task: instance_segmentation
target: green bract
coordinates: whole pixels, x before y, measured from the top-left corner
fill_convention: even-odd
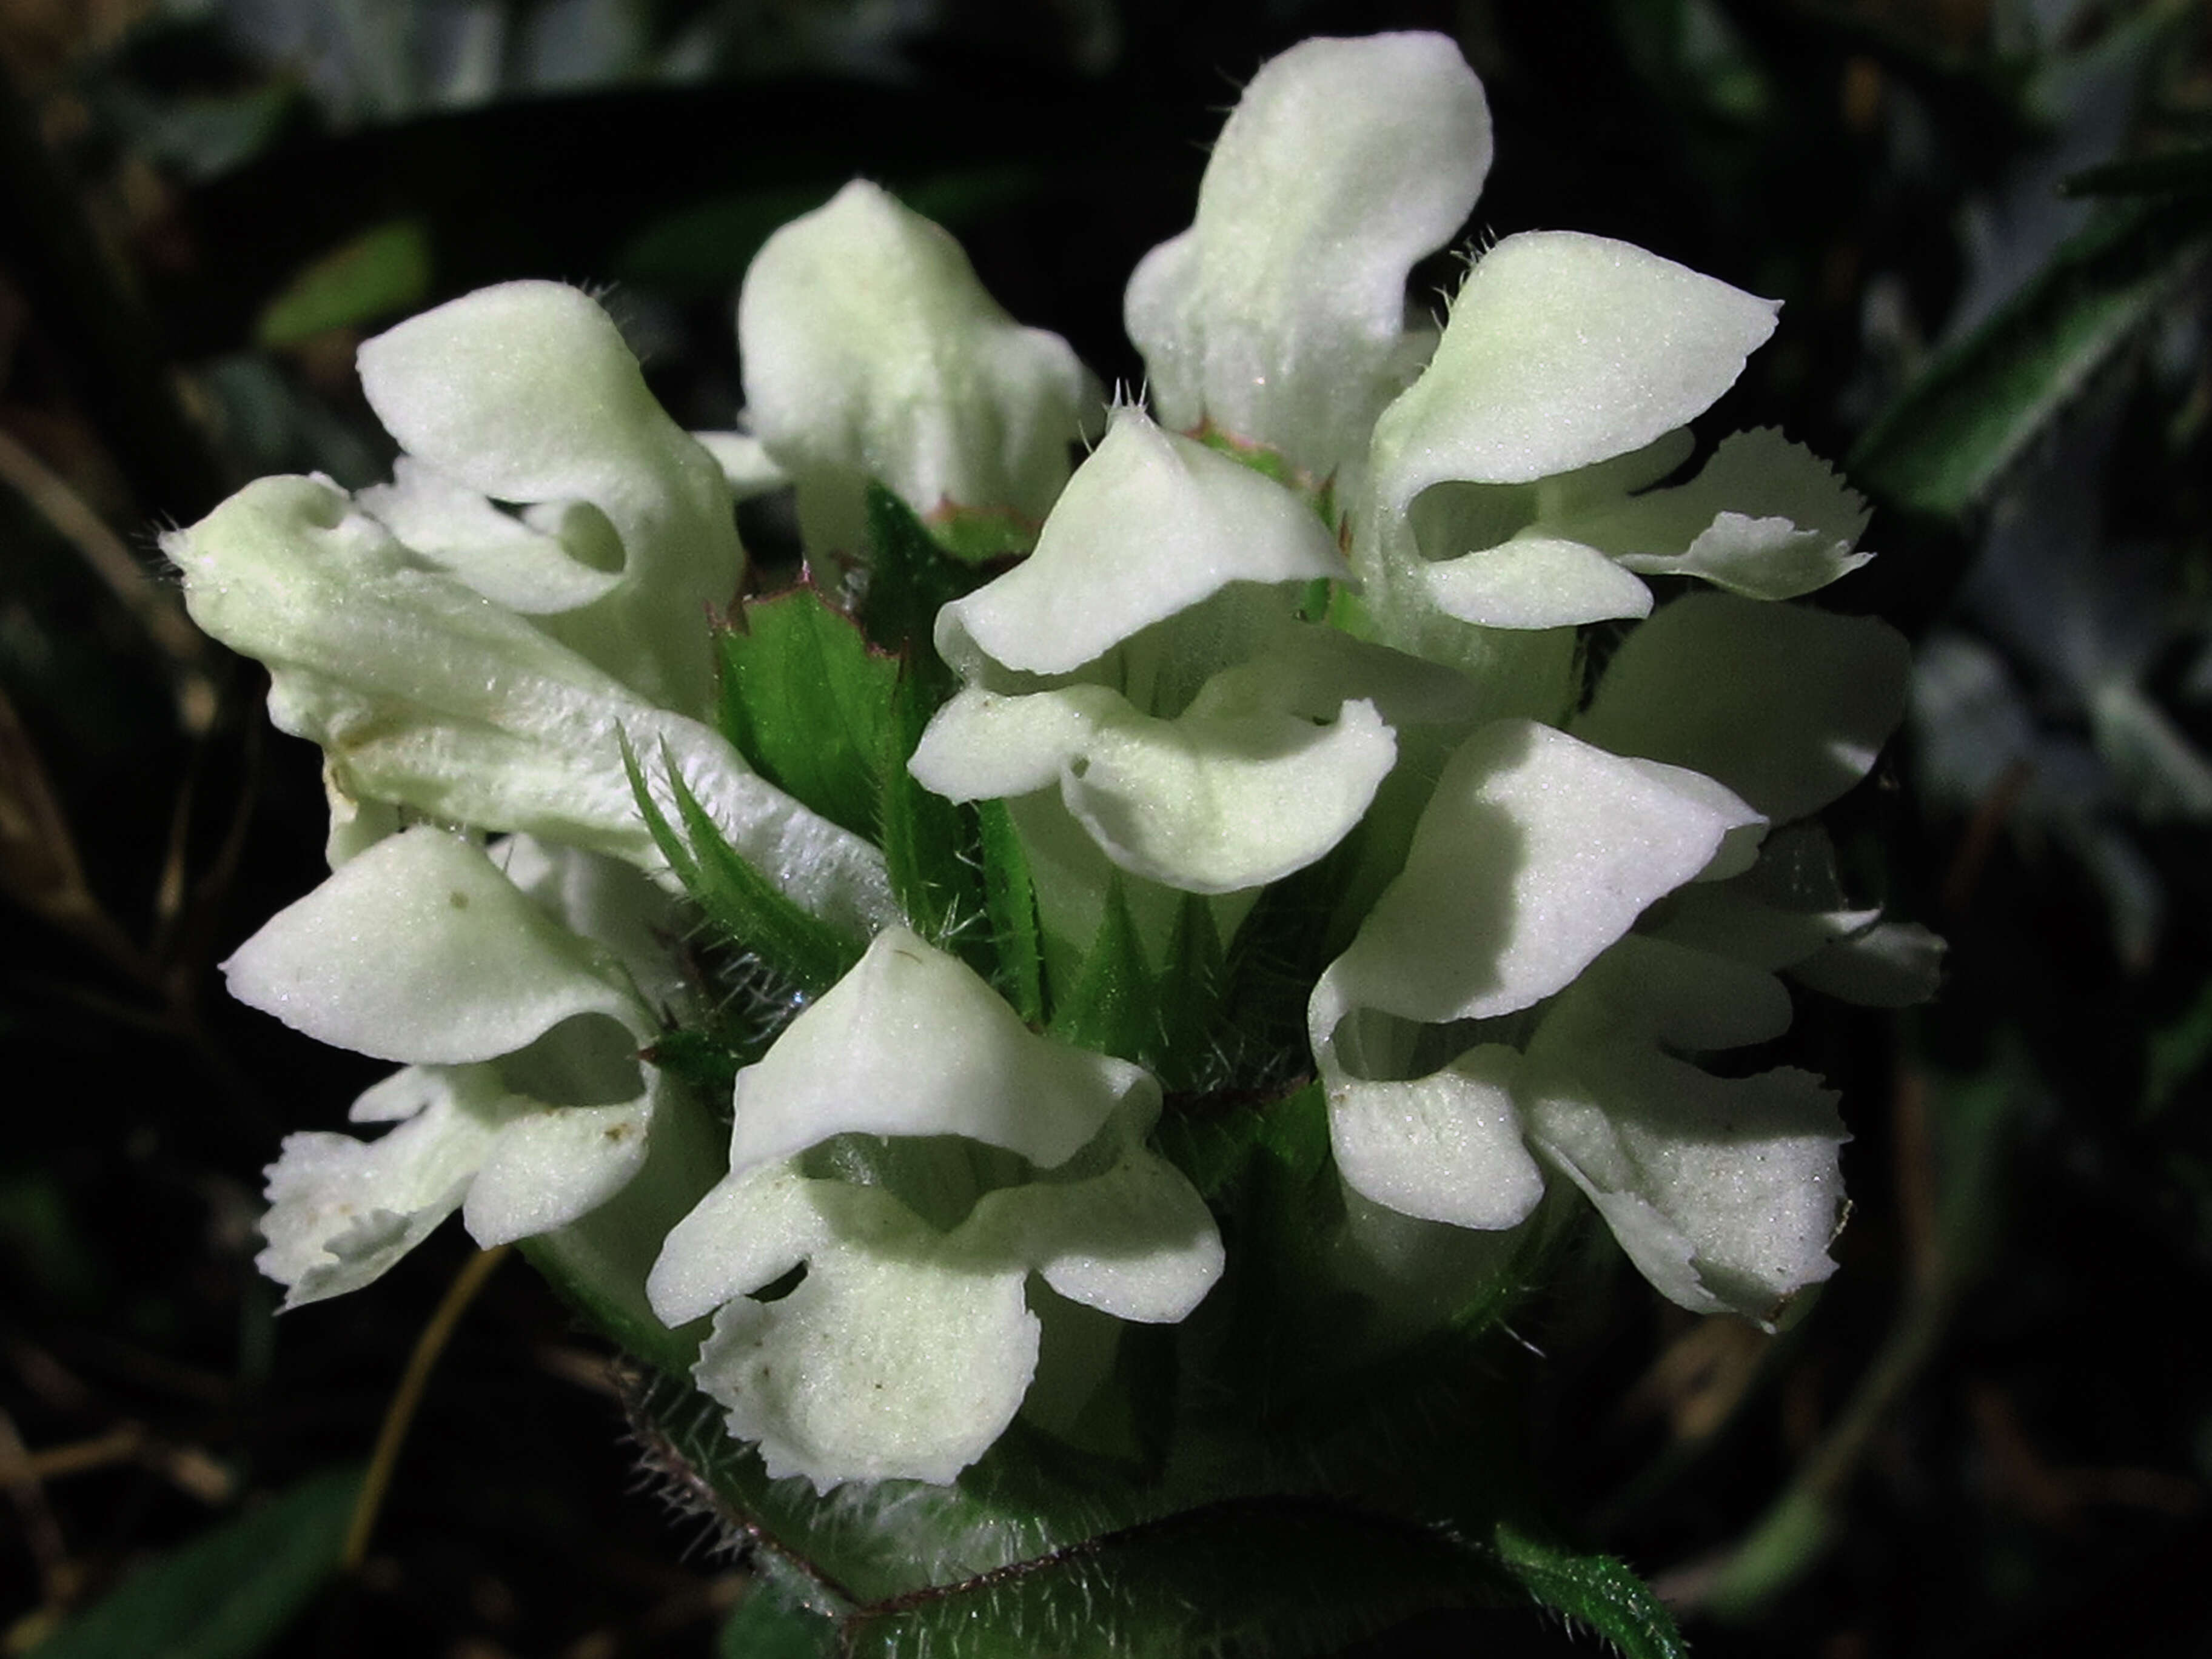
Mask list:
[[[385,1136],[295,1135],[271,1170],[264,1267],[302,1303],[367,1282],[456,1207],[480,1242],[547,1237],[540,1259],[644,1359],[689,1375],[750,1461],[724,1491],[954,1482],[994,1509],[986,1568],[1087,1536],[1019,1506],[1022,1430],[1122,1470],[1133,1495],[1079,1510],[1097,1529],[1250,1492],[1343,1480],[1388,1509],[1397,1475],[1271,1442],[1237,1390],[1334,1396],[1342,1369],[1446,1330],[1480,1331],[1540,1263],[1547,1194],[1583,1194],[1654,1286],[1685,1307],[1766,1320],[1822,1276],[1842,1209],[1834,1100],[1802,1071],[1714,1076],[1699,1058],[1778,1037],[1791,1012],[1782,980],[1889,1004],[1926,994],[1940,946],[1846,900],[1815,814],[1865,775],[1901,713],[1904,644],[1881,623],[1784,604],[1856,568],[1866,509],[1825,465],[1767,430],[1702,443],[1691,431],[1776,326],[1776,306],[1628,246],[1564,231],[1510,235],[1479,255],[1436,329],[1407,273],[1462,232],[1491,159],[1483,90],[1442,37],[1412,33],[1300,45],[1254,77],[1212,157],[1193,226],[1140,262],[1126,301],[1151,400],[1109,410],[1066,343],[1007,318],[946,233],[860,182],[770,239],[744,284],[744,430],[695,439],[660,413],[605,314],[573,289],[518,283],[458,300],[362,347],[368,397],[403,449],[392,483],[350,496],[318,478],[264,479],[167,543],[203,627],[270,667],[272,717],[323,746],[332,809],[331,878],[249,939],[228,967],[234,994],[307,1033],[405,1067],[355,1106]],[[741,600],[734,496],[791,488],[807,568],[795,584]],[[1253,1382],[1253,1332],[1283,1371]]]

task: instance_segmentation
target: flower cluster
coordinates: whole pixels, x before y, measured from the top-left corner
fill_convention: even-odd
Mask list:
[[[662,414],[605,314],[573,289],[518,283],[458,300],[362,347],[363,389],[404,452],[391,484],[350,495],[317,478],[264,479],[167,543],[203,627],[270,667],[273,718],[325,751],[333,874],[247,942],[227,966],[234,994],[319,1038],[403,1065],[353,1109],[384,1136],[295,1135],[271,1170],[264,1267],[301,1304],[366,1284],[456,1207],[479,1243],[555,1235],[629,1189],[659,1150],[677,1200],[642,1294],[672,1331],[706,1320],[693,1376],[775,1476],[950,1481],[1026,1409],[1050,1421],[1039,1367],[1100,1382],[1098,1321],[1182,1322],[1224,1269],[1217,1218],[1154,1131],[1173,1097],[1234,1060],[1109,1036],[1100,1010],[1196,956],[1217,993],[1271,894],[1326,876],[1311,930],[1328,956],[1287,992],[1304,1048],[1258,1063],[1267,1079],[1316,1078],[1350,1226],[1363,1214],[1494,1234],[1522,1226],[1563,1178],[1666,1297],[1763,1321],[1826,1273],[1842,1206],[1833,1097],[1802,1071],[1716,1076],[1698,1058],[1778,1036],[1791,1018],[1784,981],[1880,1003],[1926,994],[1936,941],[1846,902],[1815,813],[1865,775],[1901,711],[1905,646],[1881,623],[1786,604],[1856,567],[1864,507],[1824,464],[1768,430],[1700,447],[1690,430],[1774,328],[1775,306],[1623,243],[1565,232],[1509,236],[1474,260],[1438,328],[1407,296],[1411,269],[1462,231],[1490,161],[1483,90],[1446,40],[1405,34],[1304,43],[1261,69],[1220,135],[1191,228],[1143,259],[1127,294],[1150,402],[1111,409],[1065,342],[1009,319],[943,231],[863,182],[775,234],[752,265],[738,307],[745,430],[687,435]],[[781,708],[867,785],[857,798],[763,747],[760,711],[706,619],[741,586],[733,495],[793,490],[816,619],[849,632],[852,660],[902,647],[897,670],[793,678]],[[672,948],[714,880],[742,896],[711,944],[791,987],[749,1041],[729,1038],[721,988]],[[931,541],[947,602],[903,641],[870,622],[900,574],[872,544],[887,504]],[[923,903],[914,846],[934,833],[984,872],[988,905]],[[678,1074],[674,1037],[717,1041],[734,1084]],[[693,1151],[717,1115],[728,1123],[726,1160]],[[863,684],[911,714],[854,711]],[[886,808],[919,784],[938,815]]]

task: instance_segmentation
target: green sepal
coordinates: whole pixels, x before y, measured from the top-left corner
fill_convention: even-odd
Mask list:
[[[1054,1013],[1050,1032],[1072,1044],[1144,1064],[1158,1050],[1160,1017],[1158,988],[1118,872],[1107,888],[1101,925],[1070,991]]]
[[[641,817],[663,857],[684,889],[730,945],[757,956],[805,992],[818,994],[836,982],[860,958],[861,947],[806,912],[773,886],[732,848],[672,764],[667,768],[668,783],[684,826],[680,835],[654,801],[635,752],[625,739],[623,749],[624,765]]]
[[[1202,1088],[1226,1069],[1215,1029],[1225,981],[1224,955],[1209,902],[1202,895],[1183,895],[1159,967],[1154,968],[1141,941],[1122,882],[1117,873],[1108,887],[1100,927],[1070,989],[1054,1010],[1049,1030],[1072,1043],[1133,1060],[1155,1073],[1169,1091]]]
[[[975,857],[973,817],[964,808],[921,787],[905,765],[941,699],[932,684],[936,676],[909,660],[896,678],[890,707],[889,761],[881,775],[875,834],[884,851],[892,890],[915,931],[932,943],[961,955],[988,978],[992,966],[987,941],[975,928],[986,905]],[[913,648],[926,654],[931,648],[924,642]]]
[[[994,962],[994,983],[1026,1023],[1041,1027],[1046,1019],[1042,933],[1029,861],[1009,811],[1000,800],[983,800],[975,804],[986,914],[989,923]]]
[[[707,1031],[685,1028],[670,1029],[641,1053],[641,1058],[696,1090],[703,1098],[727,1099],[733,1089],[737,1073],[746,1061],[738,1050]]]
[[[1224,951],[1210,902],[1202,895],[1185,894],[1177,912],[1154,994],[1158,1012],[1157,1048],[1148,1062],[1168,1090],[1201,1087],[1224,1068],[1214,1028],[1225,982]]]
[[[896,737],[894,702],[901,670],[896,658],[872,646],[855,621],[831,605],[809,583],[768,597],[746,599],[717,638],[720,729],[758,773],[818,814],[859,835],[875,836],[882,782]]]
[[[931,644],[937,612],[945,605],[979,586],[986,573],[948,552],[919,517],[894,492],[872,482],[866,495],[867,586],[858,609],[859,620],[869,641],[885,651],[907,653],[933,677],[943,677],[942,695],[950,694],[951,677],[938,660]]]
[[[715,1659],[833,1659],[839,1650],[839,1626],[836,1620],[787,1601],[772,1582],[756,1580],[721,1627],[717,1641]]]
[[[1011,512],[986,509],[951,507],[933,514],[926,522],[927,530],[936,544],[956,559],[971,564],[1027,554],[1036,544],[1039,526]]]

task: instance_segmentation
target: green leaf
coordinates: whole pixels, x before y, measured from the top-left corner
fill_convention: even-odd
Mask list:
[[[258,343],[267,348],[289,345],[335,329],[359,326],[421,306],[432,290],[430,245],[423,226],[413,219],[402,219],[374,227],[305,268],[262,311],[256,331]]]
[[[893,1481],[818,1497],[805,1482],[768,1480],[753,1450],[726,1436],[718,1407],[665,1377],[641,1397],[637,1420],[644,1455],[695,1498],[702,1480],[719,1495],[719,1513],[763,1553],[763,1566],[800,1589],[808,1604],[835,1609],[847,1654],[1176,1655],[1227,1648],[1270,1656],[1322,1652],[1427,1608],[1522,1603],[1524,1593],[1490,1547],[1468,1544],[1453,1529],[1310,1491],[1188,1494],[1129,1478],[1127,1463],[1079,1453],[1018,1421],[994,1450],[948,1488]],[[1307,1481],[1332,1471],[1329,1449],[1278,1448],[1238,1409],[1232,1426]],[[1421,1466],[1459,1469],[1461,1445],[1483,1437],[1460,1425]],[[1393,1389],[1378,1401],[1391,1414],[1405,1403]]]
[[[1689,1651],[1669,1612],[1642,1579],[1613,1557],[1577,1552],[1546,1540],[1513,1523],[1499,1522],[1492,1537],[1498,1560],[1536,1601],[1611,1643],[1627,1659],[1685,1659]]]
[[[1046,1652],[1060,1659],[1181,1659],[1186,1655],[1239,1653],[1285,1659],[1331,1652],[1419,1613],[1441,1607],[1498,1606],[1510,1594],[1510,1579],[1442,1531],[1322,1500],[1266,1499],[1223,1504],[1113,1533],[1024,1571],[997,1575],[847,1620],[845,1652],[856,1656],[933,1656],[933,1659],[1024,1659]]]
[[[937,682],[927,688],[935,695],[950,695],[951,679],[932,646],[936,614],[943,606],[980,585],[983,573],[951,555],[902,500],[880,484],[870,483],[866,496],[868,583],[859,609],[859,618],[869,640],[886,651],[908,653],[917,672]]]
[[[1942,519],[1957,519],[1983,502],[2002,476],[2106,365],[2155,318],[2212,246],[2212,222],[2201,205],[2154,201],[2125,203],[2067,241],[2021,291],[1972,333],[1938,356],[1863,436],[1845,465],[1856,485],[1891,506]]]
[[[39,1659],[243,1659],[265,1651],[336,1573],[360,1483],[360,1470],[349,1467],[311,1476],[264,1506],[252,1509],[134,1571],[118,1587],[33,1650]]]
[[[835,1620],[785,1601],[772,1585],[756,1580],[725,1623],[717,1641],[717,1659],[833,1659],[837,1652],[839,1626]]]
[[[775,888],[732,848],[673,766],[668,767],[668,781],[684,825],[680,835],[653,799],[635,754],[625,740],[623,755],[630,785],[647,830],[682,886],[730,945],[752,953],[810,994],[825,991],[859,960],[862,948],[800,908]]]
[[[996,969],[993,981],[1024,1020],[1034,1025],[1042,1025],[1046,1016],[1041,926],[1028,860],[1010,813],[1002,801],[987,800],[975,804],[985,900]]]
[[[883,778],[897,762],[894,702],[900,672],[896,659],[871,647],[854,619],[835,608],[811,585],[804,584],[768,598],[746,599],[728,629],[717,634],[720,728],[761,775],[817,812],[858,835],[875,836]]]
[[[1099,931],[1065,1000],[1054,1012],[1050,1032],[1072,1044],[1144,1064],[1158,1051],[1161,1028],[1158,992],[1118,873],[1108,886]]]

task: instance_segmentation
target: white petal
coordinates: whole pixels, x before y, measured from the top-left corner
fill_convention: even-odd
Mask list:
[[[959,692],[933,714],[908,763],[910,774],[927,788],[955,801],[1003,799],[1028,793],[1057,783],[1066,763],[1083,752],[1101,721],[1132,717],[1124,699],[1106,686],[1075,685],[1041,693],[1009,696],[973,688]]]
[[[1410,356],[1405,319],[1407,276],[1413,264],[1455,234],[1472,208],[1491,160],[1490,118],[1480,84],[1448,39],[1432,33],[1307,40],[1267,63],[1251,81],[1213,149],[1192,229],[1149,253],[1131,280],[1125,307],[1127,331],[1146,356],[1152,393],[1168,423],[1188,429],[1206,420],[1243,441],[1276,447],[1318,476],[1358,456],[1377,410],[1401,381]]]
[[[1705,780],[1641,768],[1538,723],[1494,721],[1468,740],[1452,757],[1418,827],[1404,869],[1379,899],[1346,952],[1328,969],[1347,1006],[1381,1009],[1409,1019],[1434,1023],[1509,1014],[1565,988],[1655,900],[1700,874],[1731,840],[1758,826],[1758,815]]]
[[[750,424],[771,458],[799,483],[800,520],[811,550],[859,548],[864,484],[877,480],[926,517],[947,505],[1042,520],[1068,475],[1068,449],[1089,421],[1097,397],[1090,376],[1059,336],[1017,325],[981,287],[965,256],[947,232],[902,206],[876,185],[854,180],[823,207],[778,229],[748,269],[738,307],[738,327]]]
[[[1864,777],[1902,714],[1910,651],[1901,635],[1879,621],[1712,593],[1695,593],[1667,605],[1631,635],[1613,659],[1588,710],[1573,725],[1576,734],[1615,751],[1684,766],[1717,779],[1778,823],[1815,811]]]
[[[1652,610],[1652,593],[1642,580],[1597,550],[1575,542],[1540,535],[1524,535],[1489,548],[1420,565],[1419,573],[1436,608],[1458,620],[1482,627],[1529,629],[1568,626],[1613,618],[1644,617]]]
[[[1117,410],[1107,436],[1073,476],[1045,523],[1035,552],[1009,572],[940,611],[936,626],[937,648],[948,662],[972,677],[986,658],[1006,668],[1042,674],[1070,672],[1139,631],[1194,605],[1232,582],[1298,583],[1349,575],[1332,534],[1308,504],[1273,480],[1199,442],[1163,431],[1136,409]]]
[[[1521,1117],[1512,1097],[1521,1056],[1501,1045],[1474,1048],[1437,1073],[1413,1080],[1370,1081],[1347,1077],[1330,1078],[1328,1089],[1331,1145],[1340,1171],[1352,1190],[1401,1215],[1493,1231],[1516,1225],[1533,1211],[1544,1192],[1542,1174],[1523,1143]]]
[[[832,1236],[822,1202],[840,1190],[835,1182],[805,1180],[787,1163],[757,1167],[726,1176],[670,1231],[647,1280],[647,1295],[656,1315],[672,1329],[691,1322],[789,1273]],[[860,1203],[896,1204],[886,1195],[861,1192]]]
[[[622,579],[621,568],[600,569],[573,555],[555,534],[538,529],[413,456],[402,454],[395,460],[393,483],[362,490],[357,498],[360,507],[386,526],[402,544],[501,606],[525,616],[553,614],[578,609],[605,596]]]
[[[1195,711],[1174,722],[1131,717],[1099,727],[1064,772],[1061,792],[1065,804],[1119,867],[1183,891],[1223,894],[1274,881],[1323,857],[1358,822],[1396,757],[1395,740],[1370,703],[1346,702],[1334,723],[1324,727],[1290,714],[1212,718]]]
[[[1673,897],[1663,921],[1650,931],[1652,937],[1729,957],[1768,971],[1795,967],[1878,921],[1879,910],[1800,910],[1774,907],[1730,882],[1686,888]]]
[[[1255,887],[1309,865],[1326,854],[1359,821],[1396,757],[1395,738],[1368,701],[1345,702],[1328,725],[1301,714],[1248,708],[1260,696],[1312,691],[1304,670],[1274,675],[1228,670],[1176,720],[1143,716],[1107,688],[1081,684],[1012,698],[973,690],[958,695],[933,719],[909,765],[923,786],[954,799],[1018,797],[1058,781],[1064,805],[1117,867],[1181,890],[1215,895]],[[1409,675],[1400,687],[1415,702],[1437,696],[1437,689]]]
[[[973,970],[901,927],[880,933],[860,963],[788,1026],[762,1060],[738,1074],[731,1150],[732,1169],[741,1171],[783,1158],[836,1134],[857,1132],[892,1135],[958,1134],[1017,1152],[1043,1169],[1060,1164],[1091,1141],[1117,1106],[1138,1096],[1157,1096],[1157,1085],[1139,1067],[1036,1035]]]
[[[759,438],[746,431],[702,431],[692,434],[717,462],[737,501],[741,502],[789,485],[792,480],[769,454]]]
[[[1566,1064],[1579,1051],[1620,1048],[1637,1053],[1656,1048],[1688,1052],[1736,1048],[1773,1040],[1789,1029],[1792,1010],[1789,994],[1774,975],[1753,966],[1641,934],[1631,934],[1603,955],[1580,976],[1571,994],[1547,1012],[1529,1049],[1531,1055]]]
[[[666,1009],[683,1006],[689,994],[687,981],[668,942],[682,934],[685,917],[678,902],[631,865],[527,835],[517,835],[488,847],[487,854],[521,891],[574,933],[605,949],[620,963],[650,1008]]]
[[[1522,1101],[1531,1142],[1590,1195],[1640,1269],[1671,1299],[1700,1312],[1730,1310],[1764,1323],[1796,1291],[1834,1270],[1826,1251],[1843,1214],[1837,1150],[1845,1138],[1830,1093],[1808,1074],[1784,1069],[1742,1079],[1716,1079],[1669,1051],[1733,1048],[1771,1039],[1788,1025],[1789,998],[1771,976],[1703,953],[1632,936],[1593,966],[1547,1016],[1530,1046]]]
[[[349,1109],[348,1121],[358,1124],[398,1122],[411,1119],[447,1094],[451,1087],[446,1067],[405,1066],[362,1091]]]
[[[1809,988],[1862,1006],[1880,1008],[1899,1008],[1914,1006],[1933,997],[1941,981],[1946,941],[1923,926],[1893,921],[1872,927],[1828,945],[1821,952],[1790,965],[1791,976]]]
[[[1799,597],[1863,565],[1873,556],[1852,551],[1870,516],[1866,504],[1828,465],[1771,428],[1732,434],[1723,441],[1699,475],[1684,486],[1598,505],[1570,520],[1553,520],[1554,528],[1620,557],[1625,567],[1644,574],[1693,575],[1748,597],[1777,600]]]
[[[475,846],[442,830],[422,826],[380,842],[331,875],[321,886],[273,918],[223,965],[233,995],[319,1040],[381,1058],[413,1062],[453,1063],[486,1060],[519,1050],[564,1019],[594,1012],[641,1026],[644,1012],[608,979],[586,945],[533,906]]]
[[[726,1407],[731,1433],[758,1443],[770,1475],[803,1474],[824,1491],[844,1481],[900,1478],[945,1482],[988,1448],[1012,1418],[1035,1368],[1039,1332],[1023,1299],[1027,1264],[1000,1251],[976,1250],[933,1232],[884,1190],[801,1178],[786,1164],[730,1176],[672,1232],[647,1282],[655,1313],[672,1328],[721,1308],[693,1374],[701,1389]],[[765,1304],[745,1297],[804,1261],[807,1271],[791,1294]]]
[[[1698,1312],[1734,1311],[1762,1324],[1776,1317],[1791,1296],[1835,1270],[1826,1250],[1840,1222],[1842,1192],[1837,1151],[1845,1137],[1831,1094],[1807,1073],[1783,1070],[1746,1079],[1719,1079],[1656,1052],[1639,1064],[1586,1065],[1534,1091],[1527,1109],[1532,1140],[1595,1201],[1626,1250],[1663,1295]]]
[[[485,1067],[404,1072],[410,1092],[428,1096],[407,1120],[374,1142],[323,1132],[288,1135],[278,1159],[267,1171],[270,1208],[259,1224],[269,1245],[256,1259],[261,1272],[289,1287],[285,1307],[295,1307],[357,1289],[380,1277],[459,1206],[468,1183],[505,1121],[517,1108]]]
[[[325,851],[327,865],[334,870],[376,842],[398,831],[403,823],[398,810],[387,802],[358,799],[346,790],[326,758],[321,772],[329,815]]]
[[[1772,332],[1776,306],[1626,244],[1574,232],[1535,232],[1508,237],[1478,261],[1454,302],[1449,322],[1429,369],[1382,416],[1376,429],[1376,483],[1387,506],[1402,513],[1422,490],[1437,483],[1521,483],[1578,469],[1643,448],[1710,406],[1736,380],[1748,355]]]
[[[519,1116],[501,1128],[465,1197],[463,1224],[479,1244],[487,1247],[554,1231],[589,1213],[629,1183],[644,1163],[654,1107],[648,1098],[622,1105],[562,1107]]]
[[[960,1235],[1005,1241],[999,1248],[1034,1267],[1058,1293],[1122,1320],[1158,1323],[1180,1322],[1195,1307],[1218,1278],[1225,1259],[1218,1231],[1206,1204],[1179,1169],[1139,1145],[1132,1145],[1115,1166],[1087,1180],[1033,1183],[996,1190],[981,1199]]]
[[[738,851],[804,907],[857,935],[898,915],[878,851],[764,782],[712,728],[655,708],[540,630],[445,574],[418,568],[386,531],[322,481],[278,477],[249,485],[197,526],[163,538],[163,550],[184,569],[190,612],[206,631],[271,670],[270,715],[280,728],[321,744],[334,782],[353,799],[402,804],[428,816],[494,830],[521,830],[657,869],[661,862],[640,817],[623,763],[620,743],[626,733],[665,796],[664,762],[673,763]]]
[[[510,503],[587,504],[598,546],[583,563],[604,563],[620,575],[599,595],[580,572],[570,575],[580,605],[543,604],[548,629],[646,697],[692,714],[704,713],[712,696],[712,655],[699,623],[703,608],[732,599],[742,565],[727,485],[714,461],[659,407],[614,324],[587,295],[554,283],[518,281],[481,290],[412,319],[363,343],[358,356],[363,393],[401,447],[479,495]],[[535,554],[520,556],[501,590],[548,565]],[[478,548],[474,565],[489,574],[489,549]]]
[[[787,1296],[766,1304],[740,1297],[722,1308],[693,1373],[700,1389],[725,1407],[730,1433],[757,1443],[769,1477],[802,1476],[823,1492],[846,1482],[903,1479],[945,1484],[984,1453],[1012,1422],[1036,1368],[1040,1328],[1024,1304],[1024,1270],[965,1271],[922,1253],[825,1249],[813,1256],[805,1278]]]

